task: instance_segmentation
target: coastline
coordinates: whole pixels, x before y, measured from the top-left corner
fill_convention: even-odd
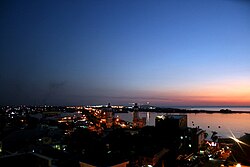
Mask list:
[[[196,109],[187,109],[171,108],[158,108],[154,109],[142,109],[139,111],[144,112],[149,112],[166,113],[206,113],[210,114],[215,113],[230,114],[235,113],[249,113],[250,115],[250,111],[238,110],[237,111],[226,109],[216,110],[212,110]]]

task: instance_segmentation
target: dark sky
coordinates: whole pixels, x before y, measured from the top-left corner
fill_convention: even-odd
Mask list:
[[[0,6],[0,55],[0,104],[5,105],[33,104],[40,105],[46,104],[51,105],[77,105],[100,104],[127,104],[133,102],[144,103],[149,102],[154,105],[250,105],[250,97],[250,2],[246,0],[158,0],[74,0],[70,1],[62,0],[2,0]]]

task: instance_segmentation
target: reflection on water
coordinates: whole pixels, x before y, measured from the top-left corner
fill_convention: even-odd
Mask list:
[[[193,125],[189,123],[191,122],[189,121],[194,121],[194,126],[198,126],[208,132],[215,131],[217,131],[219,135],[223,137],[227,137],[232,136],[230,132],[231,131],[233,132],[236,137],[241,137],[245,133],[249,133],[250,131],[250,124],[249,122],[250,118],[250,114],[240,113],[242,114],[222,114],[218,113],[214,114],[209,114],[202,113],[198,114],[188,114],[188,122],[189,120],[188,126],[192,127]]]
[[[146,120],[147,122],[145,123],[149,124],[150,120],[150,112],[145,113],[147,114]]]
[[[196,113],[189,113],[187,114],[188,118],[188,126],[191,127],[198,127],[204,130],[206,130],[209,135],[211,135],[212,131],[214,131],[218,132],[218,135],[222,137],[227,137],[232,136],[230,131],[232,131],[234,135],[238,138],[244,135],[244,133],[249,133],[250,131],[250,114],[244,113],[227,114],[215,113],[211,114],[203,113],[194,114]],[[146,118],[146,122],[148,126],[154,126],[155,124],[155,117],[158,115],[162,115],[165,113],[144,112],[140,112],[139,115],[141,118],[144,117]],[[126,121],[132,122],[132,116],[133,118],[132,112],[128,112],[130,113],[120,113],[115,115],[118,115],[122,119]]]

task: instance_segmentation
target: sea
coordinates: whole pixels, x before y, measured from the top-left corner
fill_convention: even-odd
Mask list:
[[[239,138],[247,133],[250,133],[250,106],[200,106],[192,107],[188,106],[180,107],[170,107],[172,108],[176,108],[192,110],[218,111],[222,109],[229,109],[233,112],[229,113],[208,113],[210,112],[202,113],[168,113],[146,112],[140,112],[139,117],[141,118],[146,117],[146,126],[155,126],[155,117],[161,115],[187,115],[187,123],[188,127],[192,127],[193,128],[197,127],[204,130],[208,133],[208,137],[211,136],[213,131],[217,131],[217,136],[221,138],[225,138],[234,137]],[[127,113],[116,113],[116,117],[119,117],[125,121],[132,122],[133,116],[132,111]]]
[[[187,109],[188,110],[199,110],[214,111],[218,111],[222,109],[228,109],[232,111],[239,112],[241,111],[246,112],[246,111],[250,112],[250,106],[175,106],[171,108]]]

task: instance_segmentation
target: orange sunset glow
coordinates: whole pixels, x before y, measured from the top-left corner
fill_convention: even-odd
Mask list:
[[[155,99],[150,99],[153,101],[162,101],[159,103],[174,103],[178,105],[241,105],[246,106],[250,104],[250,80],[247,84],[247,81],[233,81],[227,80],[227,81],[208,84],[201,84],[193,86],[187,87],[180,87],[171,89],[171,91],[160,91],[160,87],[156,93],[152,91],[151,93],[154,94],[154,97],[159,97]]]

